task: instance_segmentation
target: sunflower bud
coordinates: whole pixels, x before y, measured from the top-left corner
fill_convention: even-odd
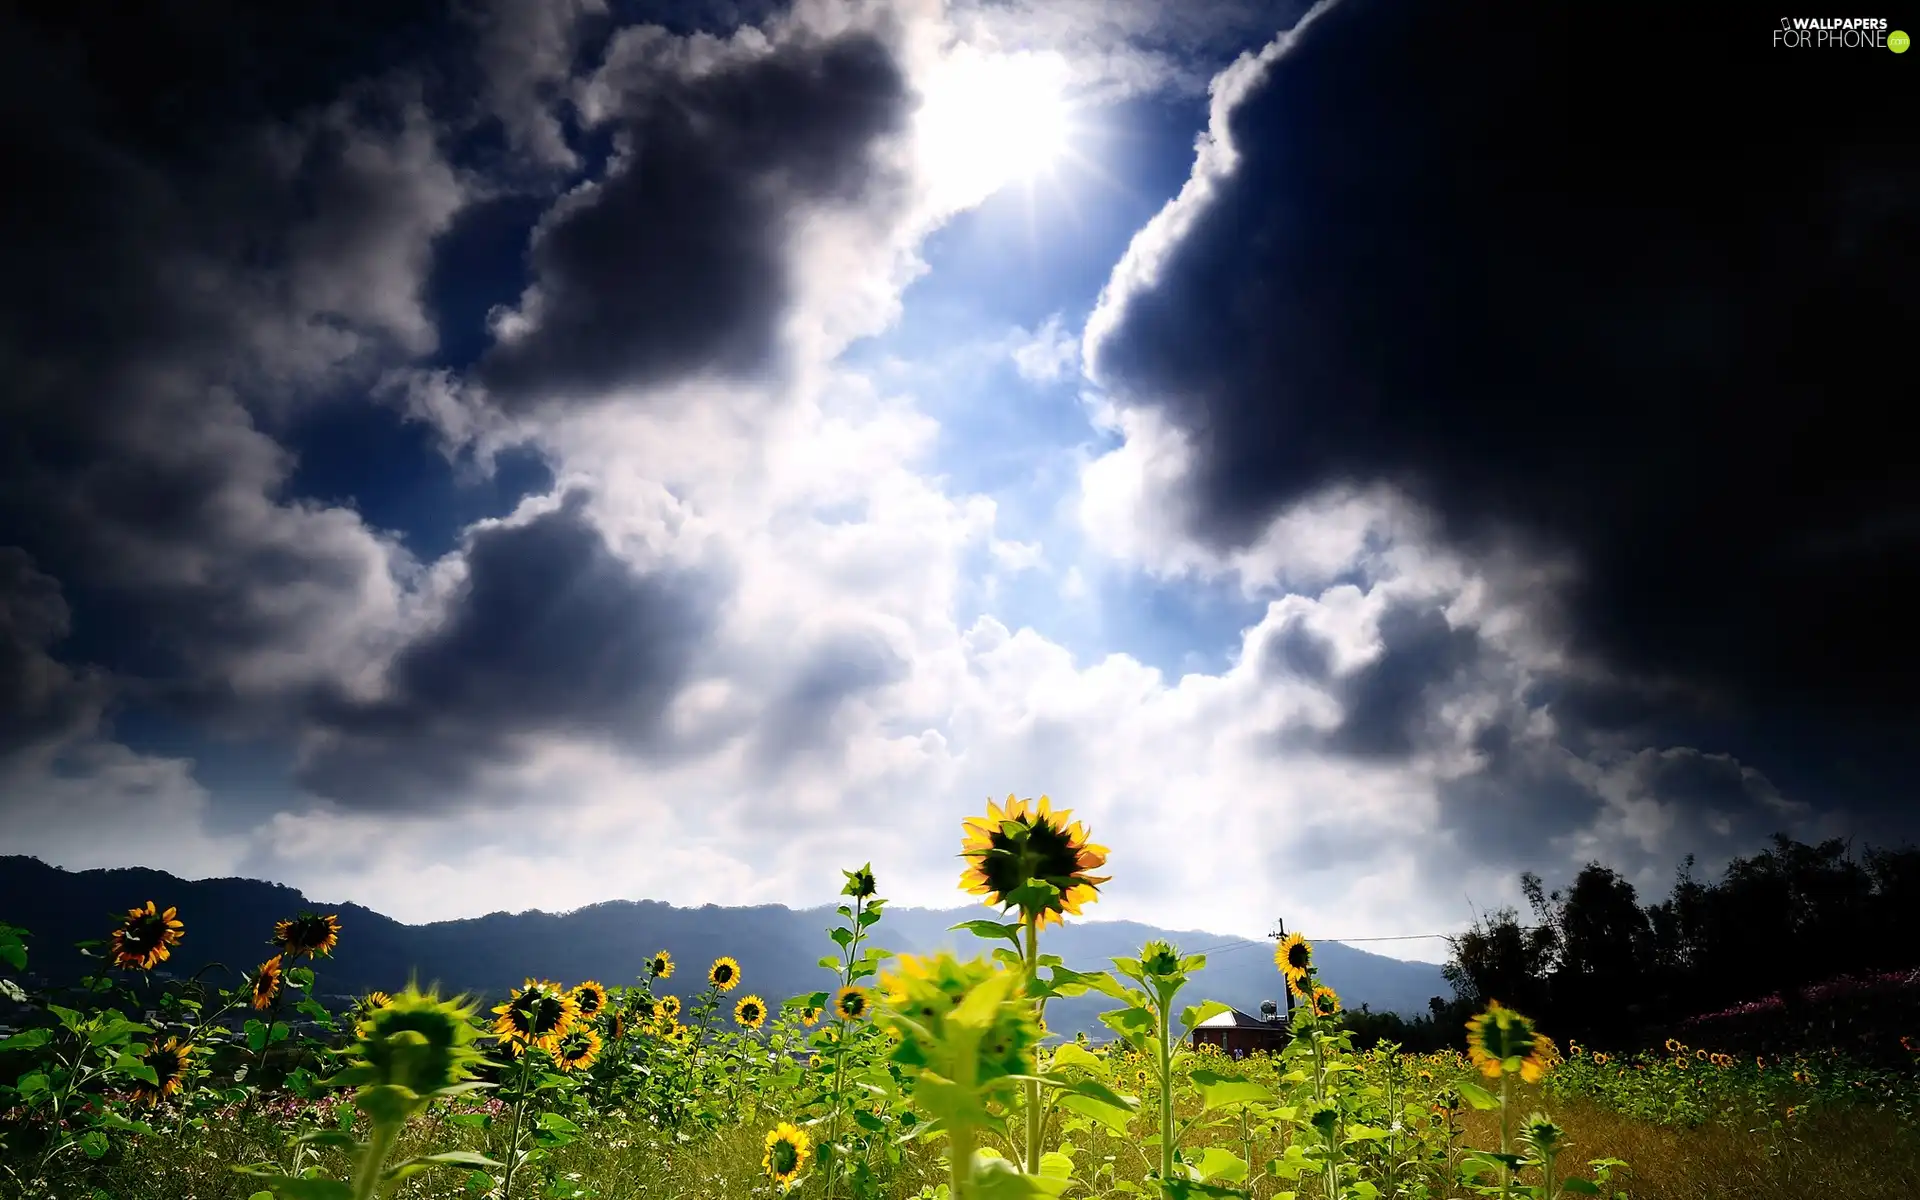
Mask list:
[[[474,1045],[478,1032],[472,1021],[475,1010],[461,998],[445,1000],[410,986],[361,1022],[349,1067],[330,1082],[336,1086],[359,1086],[363,1098],[382,1092],[382,1113],[399,1097],[401,1118],[424,1109],[432,1097],[469,1079],[472,1065],[482,1057]]]

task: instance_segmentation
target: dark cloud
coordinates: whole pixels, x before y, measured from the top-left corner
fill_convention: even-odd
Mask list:
[[[285,490],[295,462],[272,428],[293,405],[351,388],[384,362],[432,349],[434,334],[416,299],[432,238],[464,200],[462,187],[444,158],[421,76],[394,75],[393,66],[421,49],[420,29],[437,7],[353,4],[269,15],[253,6],[160,4],[123,10],[88,4],[11,7],[0,18],[0,127],[12,183],[0,195],[0,221],[19,234],[0,243],[0,422],[0,546],[17,546],[60,582],[75,611],[73,641],[108,667],[203,699],[276,685],[269,679],[340,648],[357,613],[387,587],[388,548],[349,511],[292,503]]]
[[[1286,749],[1312,748],[1363,759],[1398,761],[1458,741],[1457,731],[1441,727],[1438,710],[1445,701],[1484,684],[1483,660],[1489,653],[1475,628],[1451,625],[1442,609],[1430,601],[1399,600],[1389,604],[1377,620],[1378,650],[1368,661],[1340,675],[1333,672],[1331,643],[1298,621],[1292,621],[1269,639],[1261,652],[1262,669],[1268,676],[1291,675],[1315,684],[1335,698],[1341,709],[1340,723],[1327,731],[1293,726],[1281,732],[1279,745]]]
[[[37,570],[22,551],[0,546],[0,761],[29,748],[56,746],[74,736],[91,732],[97,723],[108,695],[104,680],[94,672],[73,669],[55,660],[49,652],[69,631],[69,612],[56,580]]]
[[[1570,6],[1481,0],[1463,6],[1345,0],[1317,18],[1290,52],[1225,90],[1225,128],[1237,157],[1144,286],[1120,285],[1118,322],[1097,341],[1096,373],[1127,404],[1156,407],[1191,439],[1195,459],[1182,503],[1197,537],[1219,548],[1246,546],[1281,508],[1333,483],[1387,481],[1425,501],[1453,543],[1472,549],[1513,539],[1575,560],[1581,576],[1565,597],[1574,650],[1624,677],[1645,677],[1713,693],[1722,705],[1912,721],[1920,653],[1904,600],[1920,585],[1920,472],[1910,440],[1893,431],[1889,370],[1920,321],[1920,172],[1896,102],[1878,103],[1899,59],[1830,52],[1821,64],[1726,49],[1767,40],[1769,20],[1696,31],[1684,22],[1624,40],[1572,37]],[[1730,110],[1723,91],[1759,106],[1703,138]]]
[[[663,745],[662,718],[712,627],[725,585],[712,575],[676,570],[639,572],[612,551],[584,513],[585,496],[574,492],[559,509],[521,524],[489,528],[474,535],[466,556],[468,575],[439,626],[406,646],[388,672],[386,696],[373,702],[336,697],[316,706],[317,740],[299,773],[299,782],[345,805],[376,807],[449,807],[467,800],[462,788],[482,769],[518,758],[531,736],[550,734],[610,738],[636,751]]]
[[[866,694],[905,680],[911,665],[877,629],[851,628],[832,631],[813,646],[787,684],[779,689],[767,711],[756,720],[755,753],[763,769],[771,775],[802,754],[832,746],[834,725],[848,704]]]
[[[796,32],[768,51],[698,74],[655,63],[626,83],[618,119],[618,153],[608,176],[571,194],[547,216],[530,250],[535,287],[522,311],[531,328],[503,338],[481,363],[479,378],[507,405],[582,396],[704,372],[751,375],[777,366],[781,323],[790,306],[796,215],[820,205],[859,206],[897,191],[902,185],[875,155],[883,140],[901,129],[911,105],[907,83],[886,39],[872,32],[851,32],[824,41]]]

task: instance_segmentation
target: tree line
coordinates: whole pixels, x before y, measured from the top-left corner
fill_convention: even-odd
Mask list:
[[[1609,866],[1589,861],[1564,888],[1548,892],[1538,874],[1522,874],[1522,890],[1531,913],[1509,907],[1482,914],[1466,932],[1450,940],[1451,960],[1442,968],[1455,996],[1432,998],[1429,1016],[1410,1021],[1368,1012],[1352,1013],[1352,1024],[1365,1040],[1386,1036],[1414,1050],[1455,1044],[1460,1023],[1491,999],[1526,1013],[1563,1044],[1571,1038],[1593,1048],[1628,1051],[1654,1044],[1689,1019],[1832,980],[1920,967],[1920,848],[1866,849],[1857,854],[1840,838],[1809,845],[1777,833],[1768,849],[1730,861],[1717,880],[1698,879],[1692,855],[1681,866],[1667,898],[1643,904],[1633,884]]]

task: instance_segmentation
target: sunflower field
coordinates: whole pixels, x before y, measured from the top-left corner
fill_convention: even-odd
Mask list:
[[[1012,797],[963,826],[964,886],[999,913],[954,927],[980,940],[980,953],[900,957],[883,948],[885,904],[870,866],[847,871],[825,967],[837,985],[808,995],[765,998],[736,959],[681,965],[664,951],[636,964],[633,984],[528,979],[492,1005],[399,981],[339,1012],[315,999],[315,979],[346,931],[335,916],[303,912],[273,925],[269,957],[223,984],[212,967],[158,987],[150,972],[183,950],[191,922],[155,901],[130,910],[85,951],[99,966],[71,995],[35,996],[0,978],[0,989],[34,1018],[0,1042],[0,1196],[24,1200],[368,1200],[372,1197],[580,1200],[1039,1200],[1128,1197],[1354,1200],[1490,1197],[1920,1196],[1913,1074],[1811,1056],[1774,1062],[1671,1041],[1664,1053],[1625,1060],[1550,1040],[1526,1016],[1491,1002],[1461,1030],[1460,1050],[1419,1057],[1384,1043],[1356,1052],[1337,991],[1316,972],[1312,942],[1295,934],[1276,947],[1275,964],[1298,1001],[1285,1050],[1234,1059],[1191,1034],[1227,1006],[1200,998],[1205,959],[1156,940],[1104,971],[1075,971],[1044,949],[1044,933],[1098,899],[1107,853],[1067,811]],[[1089,992],[1111,999],[1106,1042],[1049,1034],[1047,1002]],[[25,969],[26,932],[0,923],[0,964]],[[704,971],[704,986],[687,1002],[659,990],[679,970]]]

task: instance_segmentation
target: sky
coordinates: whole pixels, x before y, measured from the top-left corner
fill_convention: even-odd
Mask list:
[[[75,869],[127,865],[271,879],[417,921],[644,897],[682,904],[824,903],[867,860],[896,904],[958,904],[960,821],[1012,793],[1068,805],[1112,852],[1097,915],[1257,938],[1278,918],[1317,937],[1446,933],[1517,897],[1522,869],[1558,882],[1596,858],[1661,897],[1688,854],[1709,870],[1775,834],[1893,844],[1914,833],[1920,470],[1895,418],[1911,388],[1920,205],[1912,138],[1878,99],[1920,65],[1881,50],[1766,57],[1766,23],[1570,55],[1561,7],[1482,0],[1442,7],[1401,0],[940,0],[352,2],[301,9],[214,1],[139,6],[23,5],[0,16],[0,126],[17,183],[0,198],[0,846]],[[1439,960],[1433,940],[1390,952]]]

